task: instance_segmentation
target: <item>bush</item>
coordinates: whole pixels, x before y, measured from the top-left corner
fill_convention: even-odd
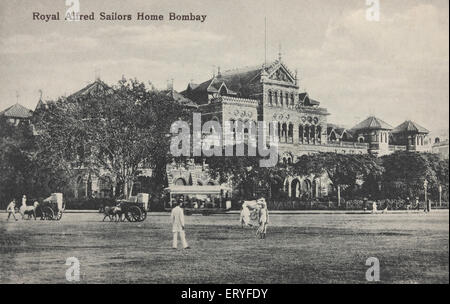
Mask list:
[[[102,207],[107,206],[111,206],[115,205],[115,199],[111,198],[82,198],[78,199],[73,198],[65,200],[65,208],[69,210],[99,210],[101,206]]]

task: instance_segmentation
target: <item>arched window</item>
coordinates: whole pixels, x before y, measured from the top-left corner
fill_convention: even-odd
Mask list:
[[[293,143],[293,124],[289,123],[288,130],[288,138],[289,142]]]
[[[286,141],[287,143],[287,124],[285,123],[283,123],[282,128],[282,137],[285,143]]]
[[[310,143],[311,141],[314,145],[316,143],[316,139],[315,137],[316,135],[315,128],[316,127],[312,126],[310,128]]]
[[[295,102],[294,98],[294,94],[292,93],[291,93],[290,97],[290,101],[292,108],[294,106]]]
[[[299,143],[303,143],[303,139],[304,135],[303,136],[304,130],[304,129],[302,125],[299,125],[299,135],[298,133],[299,139]]]
[[[280,104],[283,108],[284,105],[283,92],[280,91],[280,95],[279,93],[280,99]]]
[[[273,99],[272,101],[273,95],[272,97],[272,92],[270,89],[268,92],[268,97],[269,105],[272,105],[273,103]]]
[[[277,104],[277,107],[279,102],[278,98],[278,94],[275,90],[274,95],[274,102],[276,106]]]
[[[318,126],[317,129],[317,141],[320,145],[321,141],[321,136],[322,130],[321,126]]]
[[[186,181],[182,178],[178,178],[175,182],[175,185],[186,185]]]
[[[286,91],[285,96],[285,100],[286,106],[289,106],[290,102],[289,101],[289,95]]]

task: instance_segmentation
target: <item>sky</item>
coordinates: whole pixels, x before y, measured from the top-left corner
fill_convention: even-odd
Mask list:
[[[66,0],[0,1],[0,111],[17,102],[34,110],[42,89],[44,99],[52,99],[73,93],[99,77],[108,84],[115,84],[122,76],[152,83],[159,88],[165,88],[172,78],[175,90],[182,91],[190,81],[199,83],[209,79],[219,66],[222,71],[239,67],[263,64],[265,58],[264,19],[267,19],[267,61],[276,60],[281,49],[282,61],[293,71],[298,69],[299,85],[331,113],[327,121],[350,127],[372,114],[395,126],[407,119],[414,120],[434,133],[449,127],[449,0],[379,0],[379,21],[368,21],[366,15],[369,0],[205,0],[137,0],[133,1],[111,0],[79,0],[81,14],[95,13],[96,20],[75,22],[33,20],[33,12],[44,14],[67,13]],[[204,22],[167,20],[169,13],[207,15]],[[98,21],[100,12],[132,15],[133,21]],[[165,15],[165,21],[135,21],[137,12]]]

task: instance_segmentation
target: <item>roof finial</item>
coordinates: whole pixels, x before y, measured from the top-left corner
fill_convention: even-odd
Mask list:
[[[95,78],[96,82],[98,80],[100,80],[100,69],[96,68],[94,72],[95,74]]]
[[[20,95],[18,91],[16,91],[16,103],[18,104],[19,103],[19,99]]]
[[[278,59],[281,63],[282,56],[281,47],[281,43],[279,43],[279,48]]]
[[[220,77],[221,77],[220,65],[219,67],[218,65],[218,71],[217,76]]]
[[[39,93],[40,95],[39,100],[42,100],[43,93],[42,89],[39,89]]]
[[[265,15],[264,22],[264,27],[265,25],[264,32],[265,36],[264,37],[264,69],[267,64],[267,18]]]

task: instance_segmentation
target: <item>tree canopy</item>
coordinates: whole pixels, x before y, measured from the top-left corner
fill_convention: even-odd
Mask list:
[[[121,186],[121,191],[114,191],[128,197],[134,180],[142,167],[152,168],[157,176],[154,180],[161,182],[160,188],[164,187],[166,165],[170,160],[169,148],[170,144],[168,135],[172,122],[187,115],[185,108],[170,97],[167,93],[147,88],[145,84],[135,80],[121,80],[112,89],[85,96],[75,96],[67,98],[61,98],[40,114],[40,118],[37,125],[40,135],[40,146],[47,156],[56,166],[57,162],[70,171],[81,167],[97,175],[99,169],[110,175],[114,183]]]

